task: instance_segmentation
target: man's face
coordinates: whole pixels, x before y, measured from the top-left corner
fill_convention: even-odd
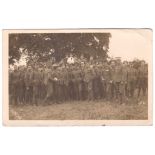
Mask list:
[[[115,66],[115,62],[113,60],[111,63],[111,66]]]
[[[29,71],[33,70],[32,69],[29,65],[28,70]]]
[[[127,62],[124,62],[123,65],[124,66],[126,67],[128,65]]]
[[[121,60],[119,58],[117,61],[117,65],[120,65],[121,64]]]
[[[14,70],[17,70],[19,68],[16,66],[14,66]]]

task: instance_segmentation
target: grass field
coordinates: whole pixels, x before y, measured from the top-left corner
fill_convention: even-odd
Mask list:
[[[142,104],[140,105],[136,103],[125,104],[121,105],[117,103],[109,103],[104,101],[92,102],[88,102],[84,101],[86,102],[76,102],[68,103],[70,102],[65,103],[57,104],[33,106],[34,105],[10,105],[9,110],[9,116],[10,120],[143,120],[147,119],[148,113],[148,106],[146,102],[146,104]]]

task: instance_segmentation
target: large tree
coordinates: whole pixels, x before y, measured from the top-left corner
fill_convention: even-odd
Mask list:
[[[17,33],[11,33],[13,34],[9,34],[9,62],[10,64],[14,64],[15,62],[20,60],[22,54],[24,53],[27,57],[28,61],[34,60],[39,61],[46,61],[50,59],[51,57],[55,57],[57,62],[58,61],[62,60],[61,59],[65,57],[66,54],[73,53],[78,56],[82,54],[84,54],[88,59],[90,55],[93,55],[94,57],[99,56],[105,59],[107,58],[107,54],[109,47],[109,37],[112,35],[109,33]]]

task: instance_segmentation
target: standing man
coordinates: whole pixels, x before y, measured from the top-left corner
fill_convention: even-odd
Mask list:
[[[128,69],[129,71],[128,66],[128,62],[126,61],[124,61],[122,65],[122,78],[120,90],[122,95],[122,102],[124,102],[128,101]]]
[[[115,93],[116,101],[118,101],[121,105],[122,103],[122,94],[123,96],[121,88],[122,86],[121,87],[122,83],[122,67],[120,58],[118,57],[116,60],[116,66],[115,67],[113,80],[114,80]]]
[[[12,83],[13,87],[12,91],[13,97],[13,102],[14,104],[18,104],[19,102],[19,80],[20,74],[19,70],[17,66],[14,66],[14,70],[12,74],[12,78],[11,76],[12,80]]]
[[[138,97],[140,101],[144,103],[144,97],[146,96],[146,92],[148,88],[148,66],[149,65],[145,64],[145,61],[141,61],[141,64],[138,71],[138,81],[137,79],[138,83]],[[142,90],[142,95],[140,95],[140,94]]]
[[[137,72],[132,63],[130,63],[128,73],[128,77],[129,91],[129,97],[132,97],[130,98],[134,97],[135,90],[136,86],[137,76]]]
[[[32,83],[33,91],[33,103],[34,105],[38,105],[38,104],[40,97],[40,90],[41,92],[40,87],[40,81],[41,83],[40,78],[39,66],[36,65],[33,71],[33,85]]]
[[[25,87],[24,76],[25,68],[22,66],[19,67],[19,72],[18,77],[19,75],[18,80],[18,92],[19,100],[19,104],[23,104],[25,101]]]
[[[53,102],[54,98],[54,81],[53,83],[54,71],[55,73],[54,67],[51,68],[45,67],[44,76],[44,83],[46,91],[45,100],[44,98],[44,103],[48,102],[48,104],[51,100],[51,98]]]
[[[108,85],[109,99],[112,100],[114,99],[115,95],[115,82],[114,84],[115,80],[115,70],[116,62],[113,60],[111,60],[109,69],[110,71],[109,75],[110,73],[110,77]]]
[[[61,73],[59,72],[61,72],[60,68],[57,67],[59,66],[55,66],[53,72],[53,101],[56,103],[60,103],[61,101]]]
[[[85,79],[87,88],[88,96],[87,97],[88,101],[90,101],[94,100],[93,87],[93,83],[94,73],[93,68],[88,68],[88,69],[85,75],[86,77],[86,81]]]
[[[110,67],[107,62],[105,62],[103,63],[102,72],[102,76],[101,77],[103,89],[103,98],[106,98],[104,99],[109,100],[109,92],[110,94],[109,89],[110,87],[109,82],[111,78],[110,71]]]
[[[27,71],[26,69],[24,78],[25,86],[25,101],[27,104],[31,104],[32,103],[33,93],[33,72],[31,66],[28,66]]]

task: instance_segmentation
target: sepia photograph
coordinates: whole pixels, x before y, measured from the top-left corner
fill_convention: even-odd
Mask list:
[[[3,107],[3,121],[4,125],[16,125],[20,126],[29,125],[117,125],[152,125],[152,29],[67,29],[37,30],[3,30]]]

